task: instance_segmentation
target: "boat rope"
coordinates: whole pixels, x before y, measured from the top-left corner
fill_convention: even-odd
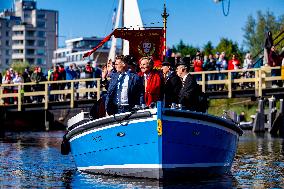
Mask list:
[[[225,13],[225,8],[224,1],[226,0],[222,0],[222,6],[223,14],[224,16],[228,16],[229,15],[230,5],[230,0],[228,0],[227,10]]]

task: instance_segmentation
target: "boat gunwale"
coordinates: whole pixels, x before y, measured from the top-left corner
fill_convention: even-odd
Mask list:
[[[189,118],[197,120],[211,122],[219,125],[232,130],[236,132],[241,136],[243,134],[243,130],[239,127],[232,121],[219,117],[205,113],[200,112],[196,112],[187,110],[182,110],[168,109],[164,109],[163,111],[163,115],[169,116],[173,116]],[[205,116],[205,120],[204,118]]]
[[[155,114],[153,112],[149,111],[144,111],[142,112],[136,112],[132,114],[131,113],[125,114],[126,113],[116,115],[114,116],[105,117],[105,119],[90,120],[89,122],[85,123],[82,125],[76,127],[69,131],[68,132],[66,135],[66,139],[69,140],[75,136],[91,129],[95,128],[100,128],[113,123],[118,122],[116,123],[128,121],[136,119],[143,118],[151,117]],[[127,118],[127,120],[123,120],[126,118]]]
[[[113,123],[118,122],[116,123],[127,121],[144,118],[151,117],[155,114],[157,114],[150,110],[145,109],[147,110],[139,112],[141,111],[139,111],[134,113],[127,113],[119,114],[114,116],[110,116],[102,118],[95,120],[91,120],[90,118],[90,121],[76,127],[69,131],[66,135],[66,139],[69,140],[75,136],[82,133],[90,130],[96,127],[96,128],[100,128]],[[232,130],[236,132],[241,136],[243,134],[243,130],[239,127],[233,122],[216,116],[200,112],[195,112],[187,110],[183,110],[169,109],[165,108],[162,112],[162,115],[169,116],[173,116],[180,117],[189,118],[202,121],[206,120],[207,122],[211,122]]]

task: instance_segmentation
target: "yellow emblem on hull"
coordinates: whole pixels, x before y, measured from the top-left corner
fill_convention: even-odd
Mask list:
[[[161,136],[162,134],[162,123],[161,119],[158,119],[157,122],[157,128],[158,136]]]

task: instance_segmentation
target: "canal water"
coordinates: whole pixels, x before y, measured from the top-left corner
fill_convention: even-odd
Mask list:
[[[60,154],[60,150],[61,138],[65,132],[59,131],[55,132],[33,132],[11,133],[6,133],[5,136],[0,138],[0,188],[219,188],[284,188],[284,141],[280,138],[273,138],[268,133],[257,135],[250,132],[245,132],[241,138],[239,143],[238,152],[233,165],[231,174],[222,177],[211,179],[197,180],[180,183],[174,183],[160,184],[153,180],[116,178],[107,176],[91,175],[77,172],[72,155],[64,156]]]

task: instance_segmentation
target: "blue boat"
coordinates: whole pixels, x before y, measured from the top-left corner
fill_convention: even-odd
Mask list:
[[[150,109],[146,109],[109,116],[93,120],[90,118],[88,113],[82,112],[72,118],[68,122],[68,133],[64,136],[65,142],[70,143],[70,148],[79,171],[97,174],[116,175],[130,177],[135,177],[159,179],[179,178],[189,178],[193,176],[215,176],[229,173],[236,153],[239,137],[243,132],[236,124],[229,120],[203,113],[190,111],[186,110],[163,108],[160,101],[155,108]]]

